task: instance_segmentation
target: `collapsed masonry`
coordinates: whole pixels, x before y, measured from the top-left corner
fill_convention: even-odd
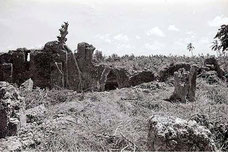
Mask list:
[[[79,91],[84,90],[100,90],[99,86],[106,86],[108,91],[110,90],[108,84],[113,85],[112,84],[118,88],[125,87],[129,85],[126,80],[128,80],[127,72],[121,69],[110,68],[110,69],[105,77],[108,80],[101,80],[102,73],[109,67],[101,66],[96,66],[92,64],[92,58],[93,52],[95,48],[87,43],[79,43],[78,46],[77,53],[73,53],[68,49],[56,49],[57,42],[48,42],[42,50],[36,50],[18,49],[14,51],[0,55],[0,62],[1,64],[0,69],[1,71],[0,76],[0,80],[18,84],[19,85],[25,81],[30,78],[34,81],[34,85],[42,88],[53,88],[57,87],[62,88],[66,88]],[[114,89],[112,85],[110,89]],[[106,90],[105,88],[102,90]]]
[[[68,33],[67,29],[69,24],[65,22],[62,26],[60,30],[60,36],[57,37],[59,41],[53,41],[46,43],[43,49],[35,50],[30,50],[25,48],[21,48],[16,50],[12,50],[6,53],[0,55],[0,81],[6,81],[11,83],[15,83],[20,85],[26,80],[31,78],[36,86],[43,88],[65,88],[78,91],[87,91],[91,90],[96,91],[112,90],[116,88],[130,87],[136,85],[132,81],[135,77],[130,77],[127,71],[123,69],[110,67],[103,65],[96,66],[92,62],[93,54],[95,47],[87,43],[83,42],[78,44],[77,49],[74,54],[65,44],[66,40],[66,36]],[[138,83],[148,82],[140,75],[137,77]],[[153,76],[148,80],[154,80],[153,73],[151,73],[146,76]]]
[[[23,99],[19,94],[19,93],[18,89],[6,82],[0,82],[0,127],[0,138],[2,138],[8,136],[16,135],[18,130],[22,127],[25,126],[26,120],[24,115],[25,109],[25,104]]]
[[[149,119],[148,124],[148,138],[147,142],[148,146],[148,151],[217,151],[217,148],[215,144],[215,141],[213,140],[211,131],[205,127],[200,125],[195,121],[191,119],[187,121],[183,119],[177,117],[160,115],[154,115]]]
[[[170,98],[171,101],[179,101],[185,103],[188,101],[192,102],[195,101],[196,82],[197,74],[198,67],[194,65],[192,67],[191,65],[190,71],[187,71],[183,68],[179,69],[178,71],[174,72],[174,84],[175,88],[173,93]]]
[[[186,63],[172,63],[168,66],[166,66],[162,68],[159,72],[159,80],[162,82],[166,81],[169,77],[174,75],[174,72],[178,71],[179,69],[183,68],[188,71],[190,70],[191,66],[190,64]]]
[[[217,75],[220,79],[225,80],[225,72],[220,66],[218,63],[218,61],[213,57],[205,59],[204,64],[205,68],[206,66],[205,70],[208,71],[213,71],[217,72]]]

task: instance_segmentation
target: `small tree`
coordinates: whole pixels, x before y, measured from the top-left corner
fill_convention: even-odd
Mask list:
[[[214,40],[216,41],[212,42],[211,50],[212,48],[212,50],[217,52],[220,57],[221,54],[220,49],[221,51],[221,46],[219,44],[218,40]]]
[[[65,44],[67,40],[66,36],[68,33],[68,29],[69,23],[68,22],[64,22],[64,23],[59,30],[60,32],[60,36],[57,36],[57,37],[59,44],[60,48],[63,49]]]
[[[219,52],[221,50],[225,57],[225,53],[228,49],[228,25],[222,25],[215,36],[214,39],[218,39],[214,41],[218,41],[217,40],[221,43],[216,44],[218,45],[214,47],[217,49],[218,49]],[[226,58],[224,58],[224,64],[226,64]]]
[[[193,45],[191,44],[193,43],[189,43],[187,46],[187,49],[190,53],[191,51],[192,57],[193,55],[193,50],[195,49]]]
[[[228,50],[228,25],[222,25],[215,36],[214,39],[218,39],[220,41],[220,45],[218,45],[218,49],[220,50],[221,48],[222,52],[224,52]]]

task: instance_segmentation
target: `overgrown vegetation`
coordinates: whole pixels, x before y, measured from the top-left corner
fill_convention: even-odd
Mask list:
[[[227,87],[218,83],[208,84],[206,80],[202,78],[198,78],[197,81],[196,102],[184,103],[173,103],[165,101],[172,93],[174,88],[172,83],[156,82],[145,83],[135,87],[119,89],[107,92],[88,92],[83,94],[68,90],[42,90],[38,88],[29,93],[24,94],[27,104],[27,108],[35,107],[40,104],[45,104],[48,112],[42,124],[35,127],[37,130],[41,127],[44,134],[42,141],[36,148],[36,150],[53,151],[75,151],[79,150],[94,151],[103,151],[116,150],[114,151],[128,150],[132,151],[136,150],[143,151],[147,150],[146,146],[147,136],[147,119],[152,115],[157,114],[161,114],[174,116],[188,120],[194,119],[203,116],[208,124],[220,124],[222,125],[228,123],[228,106]],[[218,146],[223,146],[220,141],[224,139],[222,138],[215,136],[218,141]],[[216,135],[220,133],[219,131]]]

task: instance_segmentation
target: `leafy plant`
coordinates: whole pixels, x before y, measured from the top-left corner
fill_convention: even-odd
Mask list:
[[[218,40],[216,40],[212,42],[211,50],[212,48],[212,50],[217,52],[220,57],[221,55],[221,51],[220,53],[221,47],[218,41]]]
[[[220,50],[220,48],[223,52],[228,50],[228,25],[222,25],[218,31],[214,38],[219,40],[220,41],[220,45],[217,44],[217,47],[216,44],[214,48],[215,48]]]

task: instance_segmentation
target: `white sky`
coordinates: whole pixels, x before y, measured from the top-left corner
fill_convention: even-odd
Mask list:
[[[93,45],[107,55],[114,53],[121,55],[128,54],[142,55],[159,54],[170,55],[168,54],[183,55],[191,55],[186,49],[187,44],[192,42],[195,47],[194,54],[205,53],[213,53],[210,48],[212,40],[221,24],[228,24],[228,0],[0,0],[0,50],[3,51],[20,47],[33,48],[41,48],[46,42],[54,40],[59,33],[58,29],[64,21],[69,21],[69,32],[67,44],[72,50],[76,49],[77,43],[85,41]]]

